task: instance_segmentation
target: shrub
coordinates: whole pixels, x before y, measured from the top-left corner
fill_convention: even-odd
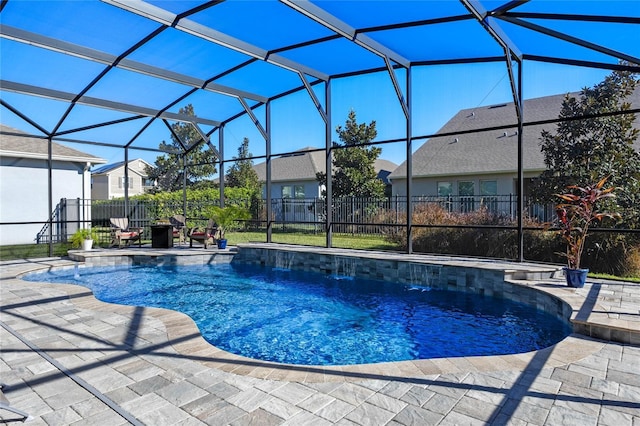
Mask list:
[[[483,210],[467,213],[449,212],[436,203],[416,204],[412,219],[415,226],[413,233],[413,250],[417,252],[512,259],[517,258],[517,231],[510,229],[493,229],[485,226],[516,226],[515,220]],[[592,271],[612,274],[619,276],[640,276],[640,237],[631,235],[594,232],[586,243],[583,264]],[[523,236],[524,242],[524,258],[531,261],[559,264],[566,261],[560,254],[565,248],[565,243],[561,236],[555,231],[546,230],[543,224],[535,220],[525,218],[523,225],[526,229]],[[389,226],[382,229],[386,239],[402,249],[406,250],[406,228],[402,226]],[[381,212],[375,220],[379,223],[406,223],[406,213],[396,217],[396,212]],[[463,225],[470,226],[478,226],[478,228],[458,228]]]

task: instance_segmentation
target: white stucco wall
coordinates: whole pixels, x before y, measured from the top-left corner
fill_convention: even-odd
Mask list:
[[[47,163],[43,160],[9,158],[3,156],[0,160],[0,222],[46,222],[50,214],[48,203],[48,174]],[[84,171],[85,164],[54,161],[52,176],[53,208],[57,205],[61,198],[90,198],[90,174]],[[31,244],[35,242],[36,235],[43,228],[43,223],[33,224],[3,225],[0,234],[0,244],[4,245],[19,244]]]

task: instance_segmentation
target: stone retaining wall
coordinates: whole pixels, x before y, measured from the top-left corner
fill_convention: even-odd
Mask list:
[[[493,265],[489,267],[476,267],[449,265],[445,262],[437,263],[422,261],[403,260],[401,256],[373,256],[369,253],[361,256],[357,253],[334,252],[324,249],[290,250],[280,247],[245,246],[241,245],[233,261],[247,264],[307,271],[342,276],[347,276],[421,286],[437,289],[468,292],[507,299],[532,305],[569,323],[572,312],[572,308],[557,297],[505,279],[506,269],[496,269]]]

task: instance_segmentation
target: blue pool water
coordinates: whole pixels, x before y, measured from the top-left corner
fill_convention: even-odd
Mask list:
[[[566,323],[530,306],[506,300],[464,293],[445,291],[378,281],[340,278],[305,272],[261,268],[245,265],[230,265],[112,268],[83,268],[31,274],[25,280],[78,284],[90,288],[98,299],[108,302],[130,305],[168,308],[186,313],[196,322],[204,338],[215,346],[233,353],[257,359],[293,364],[316,365],[343,365],[434,358],[521,353],[549,346],[566,337],[572,331]]]

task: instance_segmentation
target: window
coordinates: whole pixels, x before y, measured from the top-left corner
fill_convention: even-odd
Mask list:
[[[118,180],[118,188],[124,188],[125,184],[125,177],[120,177]],[[129,177],[128,180],[128,188],[131,189],[133,188],[133,177]]]
[[[487,196],[493,195],[497,195],[497,181],[480,181],[480,195]]]
[[[437,192],[439,197],[447,197],[452,195],[453,191],[452,183],[450,182],[438,182],[437,185]]]
[[[498,202],[497,195],[497,181],[493,180],[480,180],[480,194],[482,197],[481,201],[484,206],[490,211],[497,214],[497,207]]]
[[[296,214],[304,213],[305,204],[303,200],[305,195],[304,192],[304,185],[283,185],[281,189],[281,194],[283,201],[283,209],[285,213],[289,213],[292,211]]]
[[[474,182],[472,181],[462,181],[458,182],[458,191],[460,196],[473,196],[474,194]]]
[[[460,212],[467,212],[475,210],[474,199],[474,194],[475,190],[473,181],[458,181],[458,193],[460,197]]]
[[[281,198],[304,198],[305,196],[304,189],[304,185],[283,185],[281,189]]]
[[[142,186],[145,187],[153,187],[154,185],[154,180],[147,177],[142,177]]]
[[[437,195],[442,198],[439,200],[439,204],[448,211],[452,211],[453,207],[453,203],[451,199],[453,192],[453,186],[451,182],[437,182]]]

